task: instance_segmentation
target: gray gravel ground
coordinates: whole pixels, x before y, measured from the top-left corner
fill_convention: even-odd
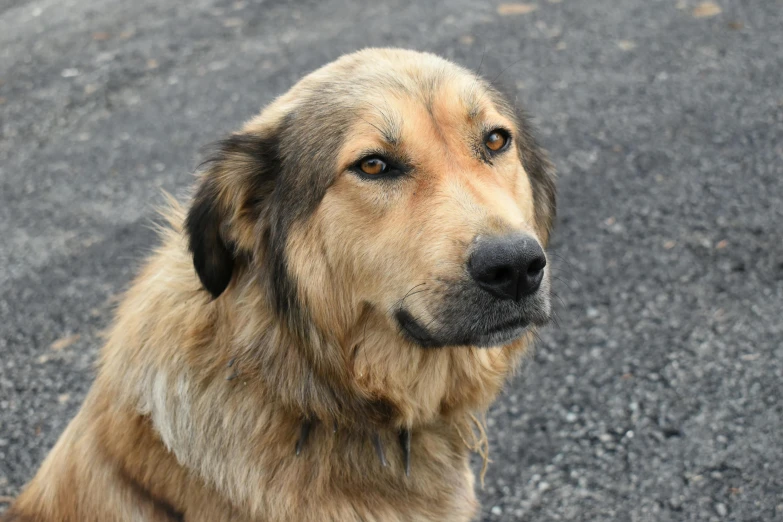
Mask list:
[[[179,194],[190,182],[200,146],[228,133],[303,74],[345,52],[369,45],[396,45],[437,52],[467,66],[498,74],[532,113],[560,172],[560,217],[554,242],[559,322],[544,333],[543,343],[488,416],[493,460],[483,492],[483,520],[616,520],[620,521],[783,520],[783,345],[783,87],[783,1],[716,0],[721,13],[690,0],[541,0],[513,9],[489,1],[412,2],[393,0],[363,6],[338,0],[307,1],[163,0],[0,0],[0,485],[0,495],[14,496],[34,471],[78,407],[92,379],[91,367],[112,305],[156,239],[149,227],[162,188]]]

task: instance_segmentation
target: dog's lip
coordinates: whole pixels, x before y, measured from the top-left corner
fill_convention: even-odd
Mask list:
[[[486,330],[483,334],[489,334],[502,333],[508,331],[516,330],[520,328],[526,328],[531,322],[523,317],[518,317],[513,319],[496,325]]]
[[[497,324],[489,328],[473,333],[470,340],[465,338],[464,342],[452,343],[456,345],[464,345],[487,346],[509,342],[520,336],[530,326],[530,321],[524,317],[520,316]],[[423,347],[441,347],[451,343],[445,343],[436,339],[405,309],[399,309],[395,315],[398,323],[404,334]]]
[[[409,336],[413,340],[419,344],[426,347],[435,346],[440,345],[427,331],[406,309],[401,309],[396,312],[395,316],[403,332]]]
[[[524,322],[516,326],[512,326],[501,329],[495,330],[482,334],[471,343],[474,346],[484,348],[502,346],[512,342],[519,338],[528,330],[529,322]]]

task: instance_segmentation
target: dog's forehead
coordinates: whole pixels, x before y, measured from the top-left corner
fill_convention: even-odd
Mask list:
[[[296,106],[296,101],[322,102],[328,100],[333,107],[354,108],[370,104],[380,107],[388,101],[401,100],[410,101],[417,99],[429,104],[435,95],[442,95],[443,89],[451,91],[455,99],[459,99],[467,105],[476,106],[478,101],[486,94],[486,84],[474,74],[460,66],[432,54],[398,49],[366,49],[342,57],[305,76],[277,101]]]
[[[302,80],[315,82],[330,81],[339,78],[351,83],[379,82],[390,88],[399,88],[413,91],[422,88],[428,88],[427,82],[436,85],[440,80],[450,78],[455,79],[461,77],[469,80],[476,77],[467,70],[438,56],[432,54],[398,49],[367,49],[346,55],[337,60],[326,65],[307,76]]]
[[[339,163],[350,162],[364,149],[380,146],[399,150],[406,154],[416,150],[427,150],[434,153],[445,150],[435,144],[446,145],[453,152],[463,152],[473,155],[467,144],[491,128],[502,127],[515,130],[517,126],[513,113],[501,98],[482,81],[472,76],[443,74],[437,75],[437,71],[429,71],[433,76],[410,76],[407,88],[390,89],[386,88],[367,89],[353,100],[355,113],[347,130]]]
[[[378,59],[372,60],[365,57],[357,61],[349,73],[354,90],[352,100],[370,109],[395,109],[399,112],[407,112],[425,109],[431,113],[437,109],[439,105],[450,113],[475,116],[489,100],[485,83],[471,72],[441,58],[419,53],[407,54],[392,54],[392,59]]]
[[[333,130],[337,121],[345,123],[354,121],[359,114],[377,126],[378,122],[391,123],[391,119],[402,120],[415,118],[422,110],[442,118],[457,117],[461,119],[482,117],[487,109],[500,114],[513,124],[515,120],[513,111],[503,97],[487,83],[469,70],[433,54],[400,49],[365,49],[342,57],[308,74],[249,123],[248,130],[275,127],[286,118],[310,118],[315,123],[327,122]]]

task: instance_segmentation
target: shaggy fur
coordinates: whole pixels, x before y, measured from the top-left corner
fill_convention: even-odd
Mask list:
[[[186,211],[173,201],[160,245],[126,293],[101,354],[97,378],[81,409],[4,519],[8,522],[241,521],[468,521],[478,510],[468,461],[476,413],[487,408],[549,314],[549,268],[537,293],[520,303],[498,301],[472,283],[464,267],[477,237],[523,232],[546,246],[555,212],[553,168],[531,136],[529,126],[492,87],[469,72],[434,55],[377,48],[348,55],[308,75],[217,148],[204,164],[195,194]],[[525,318],[526,329],[498,346],[480,347],[495,324],[510,316]],[[500,126],[512,139],[508,150],[495,155],[484,146],[485,134]],[[386,176],[364,174],[356,163],[368,156],[382,157],[395,168]],[[425,332],[431,342],[423,343],[416,332]]]

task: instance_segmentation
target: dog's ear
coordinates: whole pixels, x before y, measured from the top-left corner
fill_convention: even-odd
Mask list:
[[[214,181],[206,178],[201,184],[190,208],[186,219],[185,226],[189,239],[189,247],[192,254],[195,269],[203,285],[214,297],[218,297],[228,285],[233,273],[235,252],[233,248],[224,237],[220,229],[225,220],[225,211],[219,208],[219,193]]]
[[[530,180],[534,197],[536,223],[541,241],[546,246],[553,228],[556,215],[556,181],[555,170],[546,153],[538,144],[533,134],[533,129],[525,114],[518,110],[519,132],[516,141],[520,160]]]
[[[245,133],[234,135],[218,144],[215,151],[202,165],[203,173],[185,221],[185,231],[187,235],[195,269],[203,286],[216,298],[225,291],[232,279],[237,261],[243,254],[250,255],[256,250],[257,224],[264,212],[264,206],[274,187],[274,182],[280,171],[279,147],[276,137]]]

